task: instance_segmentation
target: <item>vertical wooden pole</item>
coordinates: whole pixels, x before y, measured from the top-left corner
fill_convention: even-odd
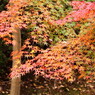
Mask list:
[[[13,52],[17,52],[13,55],[13,65],[12,63],[13,67],[12,65],[13,69],[15,67],[19,67],[21,63],[21,57],[17,58],[14,58],[19,55],[19,53],[21,50],[21,32],[19,28],[18,27],[14,27],[14,29],[18,32],[13,32],[13,43],[14,41],[13,46]],[[21,77],[15,77],[17,78],[12,78],[11,83],[11,88],[10,95],[20,95],[20,87],[21,81]]]

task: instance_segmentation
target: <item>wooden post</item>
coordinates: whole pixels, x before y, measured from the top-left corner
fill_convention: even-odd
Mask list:
[[[14,29],[18,32],[13,32],[13,52],[17,52],[13,55],[13,65],[12,63],[13,67],[12,65],[13,69],[15,67],[19,67],[21,63],[21,56],[18,58],[14,58],[17,56],[18,56],[21,50],[21,32],[19,28],[18,27],[14,27]],[[20,95],[20,87],[21,81],[21,77],[15,77],[17,78],[12,78],[11,83],[11,88],[10,95]]]

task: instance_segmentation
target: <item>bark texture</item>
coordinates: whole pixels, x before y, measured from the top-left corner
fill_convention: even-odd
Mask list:
[[[12,65],[13,69],[15,67],[19,67],[21,63],[21,58],[20,54],[21,48],[21,33],[19,28],[17,27],[15,27],[16,32],[13,32],[13,52],[15,52],[13,56],[13,67]],[[12,78],[11,83],[11,88],[10,95],[20,95],[20,87],[21,81],[21,77],[15,77],[17,78]],[[16,59],[16,57],[17,57],[17,58]]]

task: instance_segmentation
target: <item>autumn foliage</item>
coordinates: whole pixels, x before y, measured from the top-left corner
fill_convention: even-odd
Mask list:
[[[73,22],[79,22],[79,24],[76,24],[74,27],[80,28],[80,32],[78,36],[75,38],[71,38],[65,41],[60,42],[50,48],[41,51],[41,55],[40,53],[37,57],[35,57],[31,60],[27,60],[26,63],[19,67],[18,69],[16,68],[13,69],[12,76],[19,76],[19,74],[23,75],[31,70],[35,71],[35,75],[40,75],[46,78],[54,79],[58,79],[62,80],[65,79],[71,82],[82,78],[88,81],[93,81],[91,80],[95,79],[95,53],[94,55],[95,47],[95,32],[94,34],[95,28],[95,22],[94,24],[95,18],[94,20],[95,12],[95,6],[94,8],[95,3],[90,2],[78,1],[74,1],[69,4],[73,6],[73,11],[72,11],[62,20],[54,21],[54,22],[52,21],[53,26],[55,23],[59,25],[65,25],[66,23]]]
[[[7,44],[11,44],[12,32],[18,32],[13,29],[17,27],[21,28],[19,29],[23,29],[23,28],[28,30],[27,37],[23,42],[22,48],[22,52],[20,52],[23,58],[27,58],[19,68],[16,67],[12,69],[11,77],[19,77],[19,75],[24,75],[30,71],[30,70],[34,71],[34,75],[42,76],[46,78],[59,80],[64,80],[64,79],[71,82],[75,81],[79,79],[83,79],[89,81],[93,81],[95,78],[95,52],[94,54],[95,48],[95,2],[75,1],[70,2],[67,4],[73,8],[68,11],[66,9],[65,14],[63,9],[60,13],[60,11],[58,11],[60,15],[56,15],[57,11],[56,10],[61,10],[62,8],[67,9],[61,5],[60,4],[60,3],[56,1],[58,6],[59,6],[59,4],[61,9],[57,8],[52,2],[49,6],[47,1],[44,5],[43,2],[34,3],[37,1],[30,0],[29,2],[24,2],[24,0],[19,0],[21,1],[17,2],[14,0],[10,0],[10,2],[7,6],[7,7],[9,11],[4,11],[0,13],[0,37],[4,40],[5,40]],[[52,12],[52,8],[57,9]],[[15,6],[12,10],[11,6]],[[61,14],[64,14],[62,16],[61,18]],[[15,42],[12,43],[15,44]],[[35,54],[38,53],[38,55]],[[13,3],[14,5],[11,4]],[[43,48],[40,47],[45,47]]]

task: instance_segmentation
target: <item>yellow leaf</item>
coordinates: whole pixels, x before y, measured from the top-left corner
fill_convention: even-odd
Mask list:
[[[36,51],[33,50],[29,53],[34,53]]]

